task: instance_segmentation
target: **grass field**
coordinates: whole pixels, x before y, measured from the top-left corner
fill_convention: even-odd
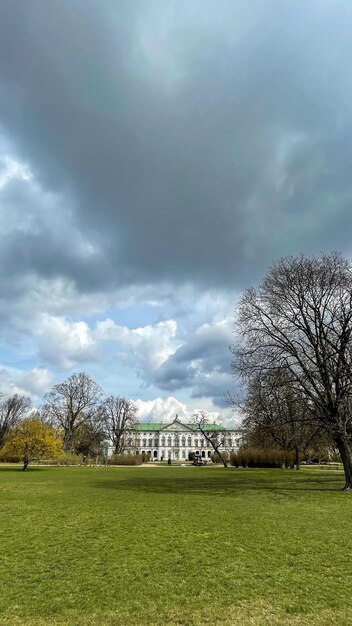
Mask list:
[[[341,472],[309,467],[298,472],[286,470],[242,470],[207,467],[60,468],[52,467],[33,468],[23,474],[17,466],[0,466],[0,624],[37,626],[48,625],[89,625],[126,626],[147,624],[188,626],[197,625],[313,625],[352,624],[352,495],[340,491],[344,480]]]

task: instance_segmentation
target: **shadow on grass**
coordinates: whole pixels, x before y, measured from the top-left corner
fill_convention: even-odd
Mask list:
[[[280,475],[281,470],[273,470],[279,474],[262,475],[258,471],[254,473],[245,471],[236,475],[236,471],[227,474],[223,473],[216,476],[206,476],[202,477],[192,476],[170,476],[160,475],[133,477],[115,481],[93,481],[92,486],[104,489],[109,489],[123,491],[137,491],[141,493],[190,494],[226,496],[238,497],[239,493],[268,492],[284,495],[290,495],[294,493],[298,496],[300,492],[306,496],[306,492],[341,492],[344,483],[342,475],[304,476],[291,473],[284,476]]]
[[[17,472],[19,471],[25,474],[36,472],[41,472],[46,469],[44,466],[29,466],[26,471],[23,471],[23,466],[22,464],[14,465],[16,464],[10,465],[1,465],[0,463],[0,474],[3,472]]]

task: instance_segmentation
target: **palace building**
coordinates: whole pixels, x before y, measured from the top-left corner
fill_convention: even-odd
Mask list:
[[[205,459],[209,459],[214,450],[211,444],[202,434],[196,424],[182,423],[177,415],[172,423],[137,423],[134,428],[126,433],[125,445],[127,450],[136,454],[149,453],[151,460],[165,460],[169,459],[177,461],[188,460],[190,453],[194,453]],[[239,429],[227,429],[220,425],[208,423],[201,427],[206,432],[216,432],[220,443],[220,450],[229,452],[239,449],[241,437]]]

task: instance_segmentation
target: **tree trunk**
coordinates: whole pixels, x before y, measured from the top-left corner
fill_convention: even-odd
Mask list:
[[[114,453],[117,454],[121,453],[121,435],[115,433],[115,449]]]
[[[28,467],[29,463],[29,459],[26,455],[23,460],[23,470],[21,471],[26,471]]]
[[[296,467],[296,470],[298,470],[300,469],[300,465],[299,452],[298,448],[295,448],[295,458],[294,462]]]
[[[352,452],[347,439],[345,435],[340,435],[342,436],[337,436],[335,441],[339,451],[344,469],[345,475],[345,483],[344,490],[352,490]]]
[[[72,437],[72,433],[71,431],[67,429],[64,434],[63,441],[63,445],[64,451],[68,453],[72,452],[71,447]]]
[[[228,468],[228,465],[226,461],[223,457],[219,450],[220,449],[216,449],[215,451],[218,455],[225,468]]]

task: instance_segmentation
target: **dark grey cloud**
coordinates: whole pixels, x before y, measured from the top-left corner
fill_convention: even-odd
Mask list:
[[[290,3],[258,0],[250,3],[194,1],[183,3],[169,1],[103,2],[68,0],[53,4],[35,0],[4,0],[0,7],[0,123],[2,132],[13,144],[16,156],[29,164],[42,189],[59,192],[73,210],[72,235],[59,222],[55,236],[44,227],[32,233],[15,233],[1,260],[42,276],[62,276],[72,279],[81,291],[110,286],[164,281],[211,286],[239,288],[258,277],[273,257],[287,253],[337,248],[350,253],[351,207],[350,158],[352,75],[350,69],[352,46],[350,32],[352,9],[350,1]],[[91,258],[74,246],[75,228],[93,246]],[[10,256],[14,248],[21,253]]]
[[[187,338],[187,342],[180,346],[161,366],[154,374],[153,383],[161,389],[173,392],[186,388],[191,389],[191,397],[196,398],[210,397],[215,405],[221,407],[226,405],[225,395],[234,386],[230,372],[230,357],[229,346],[232,338],[230,324],[224,323],[201,326],[197,332]]]
[[[64,198],[43,193],[41,189],[29,181],[15,179],[6,184],[0,195],[1,212],[0,217],[0,266],[6,270],[0,273],[0,285],[1,297],[11,299],[23,294],[29,274],[48,280],[61,276],[67,276],[80,285],[81,290],[88,291],[99,284],[103,287],[106,280],[106,263],[103,250],[93,248],[81,233],[71,216]]]

